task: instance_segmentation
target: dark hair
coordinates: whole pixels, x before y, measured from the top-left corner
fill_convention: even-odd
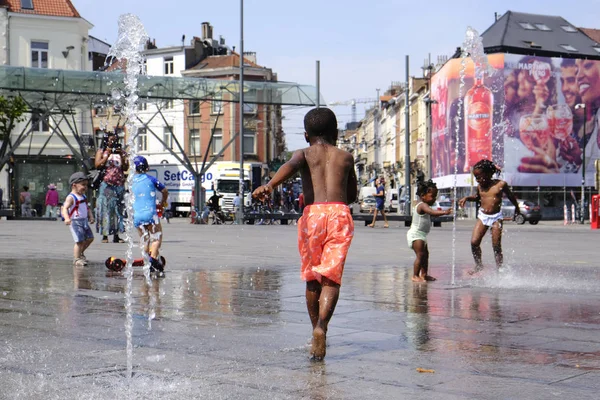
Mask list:
[[[417,188],[416,193],[418,196],[422,196],[426,194],[434,189],[437,189],[437,186],[435,182],[434,182],[430,179],[431,180],[419,182]]]
[[[561,64],[560,63],[560,68],[562,68],[575,67],[576,65],[575,59],[563,58]]]
[[[316,108],[309,111],[304,118],[304,128],[309,137],[336,137],[337,133],[337,119],[333,111],[327,108]]]
[[[28,191],[29,189],[29,187],[27,186],[23,186],[24,191]]]
[[[107,147],[108,148],[109,141],[109,137],[114,136],[116,136],[118,141],[118,136],[116,132],[112,131],[105,131],[102,140],[102,148],[104,151]],[[117,144],[116,146],[118,146],[118,142]]]
[[[491,175],[497,174],[497,173],[501,172],[501,169],[496,166],[491,160],[486,159],[482,159],[473,166],[473,171],[476,170],[480,170],[484,173]]]

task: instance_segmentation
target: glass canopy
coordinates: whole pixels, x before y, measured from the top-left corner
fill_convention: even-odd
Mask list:
[[[78,71],[4,66],[0,66],[0,95],[8,95],[17,93],[24,98],[31,108],[43,109],[54,108],[66,109],[73,108],[88,108],[92,105],[106,103],[114,91],[125,91],[124,74],[120,72]],[[146,101],[178,99],[207,101],[213,99],[234,102],[238,101],[239,81],[198,78],[152,76],[140,75],[138,86],[138,94],[141,100]],[[316,87],[286,82],[245,81],[244,80],[244,103],[302,106],[316,106]],[[319,104],[326,104],[322,98]]]

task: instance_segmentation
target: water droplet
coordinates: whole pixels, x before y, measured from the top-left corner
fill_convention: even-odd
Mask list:
[[[115,100],[120,100],[121,98],[121,92],[117,89],[113,89],[111,92],[111,97]]]

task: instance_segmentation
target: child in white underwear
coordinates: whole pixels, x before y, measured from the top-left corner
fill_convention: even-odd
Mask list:
[[[476,224],[473,230],[471,241],[471,248],[475,263],[475,269],[468,273],[472,275],[483,269],[482,256],[480,245],[483,238],[488,229],[491,228],[492,238],[492,243],[496,264],[499,270],[503,264],[503,257],[501,244],[503,215],[501,211],[502,199],[504,194],[510,200],[515,207],[515,215],[520,213],[517,199],[511,191],[509,186],[505,181],[493,178],[493,176],[501,171],[492,161],[483,159],[473,166],[473,175],[478,183],[476,195],[462,198],[459,202],[459,206],[463,208],[467,201],[475,201],[480,202],[480,207]]]
[[[426,238],[431,228],[431,216],[438,216],[452,214],[451,208],[445,211],[437,210],[433,210],[431,207],[434,203],[437,197],[438,190],[436,184],[430,180],[428,181],[419,183],[416,193],[419,197],[420,201],[416,206],[413,213],[413,217],[410,229],[407,233],[407,240],[409,248],[413,249],[416,256],[412,279],[413,282],[418,282],[435,281],[436,279],[428,274],[428,264],[429,252]]]

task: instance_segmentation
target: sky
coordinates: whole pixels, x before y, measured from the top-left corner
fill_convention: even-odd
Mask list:
[[[463,42],[466,28],[470,26],[482,33],[494,22],[494,13],[503,14],[508,10],[529,13],[561,16],[575,26],[600,29],[600,0],[503,0],[429,0],[425,1],[379,0],[370,2],[354,0],[244,0],[244,50],[256,52],[259,64],[270,68],[277,73],[279,80],[314,85],[316,80],[315,61],[320,60],[321,93],[326,102],[347,102],[353,99],[376,98],[378,88],[382,93],[395,81],[405,81],[405,55],[410,57],[410,76],[422,76],[421,67],[429,56],[435,64],[438,56],[451,56]],[[240,0],[199,1],[195,0],[72,0],[79,13],[94,26],[90,34],[111,44],[116,40],[118,16],[125,13],[135,13],[144,24],[149,35],[161,47],[180,44],[182,35],[186,35],[188,44],[193,36],[201,36],[201,22],[210,22],[213,27],[213,37],[223,36],[227,44],[239,50],[240,34]],[[302,119],[310,108],[285,107],[284,129],[289,151],[305,146]],[[340,129],[352,120],[350,106],[332,106],[337,115]],[[357,104],[357,120],[364,115],[366,104]]]

